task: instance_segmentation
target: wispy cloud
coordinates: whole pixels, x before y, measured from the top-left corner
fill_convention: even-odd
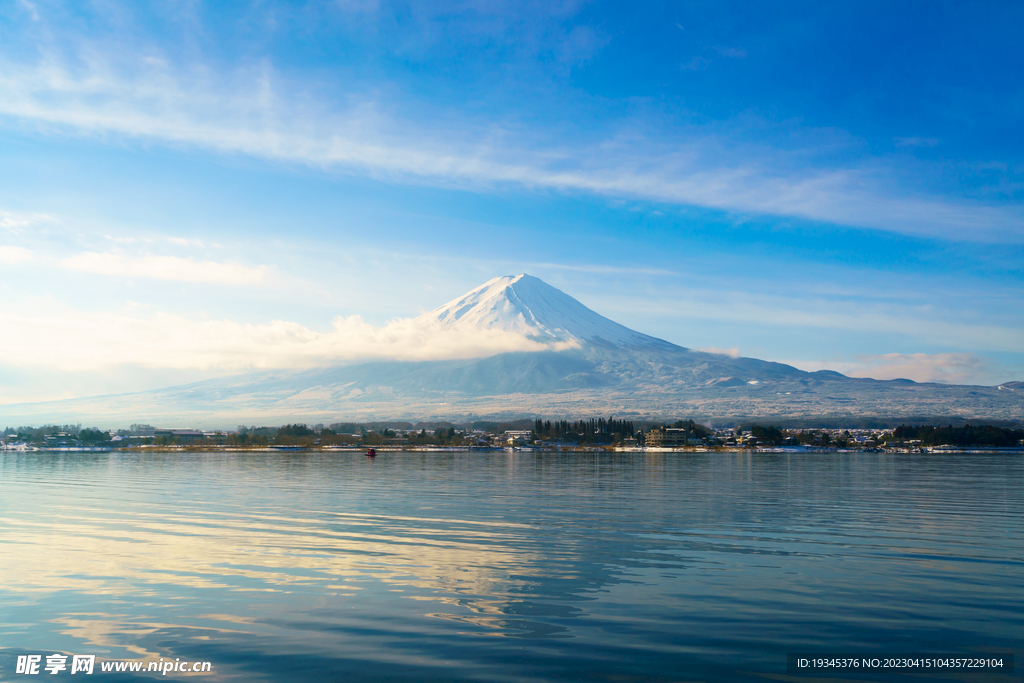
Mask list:
[[[269,270],[264,266],[254,268],[231,262],[200,261],[192,258],[154,255],[135,256],[118,253],[83,252],[63,259],[60,265],[70,270],[122,277],[137,277],[194,282],[240,285],[251,285],[263,283]]]
[[[25,228],[38,223],[54,221],[54,218],[46,214],[30,213],[14,213],[6,211],[0,211],[0,227],[6,231],[12,233],[19,233]]]
[[[32,20],[37,22],[41,19],[37,8],[34,3],[33,3],[28,0],[18,0],[18,2],[27,13]]]
[[[939,140],[935,138],[913,137],[898,137],[893,139],[897,147],[933,147],[939,144]]]
[[[177,237],[168,237],[167,241],[178,246],[189,247],[198,247],[200,248],[205,246],[202,240]]]
[[[941,353],[937,354],[915,353],[910,354],[892,353],[877,355],[863,355],[852,361],[794,361],[794,365],[806,370],[834,370],[850,376],[887,380],[896,379],[908,379],[920,382],[930,382],[956,384],[973,384],[991,382],[992,368],[988,362],[971,353]]]
[[[680,64],[680,69],[691,71],[699,71],[707,68],[710,63],[710,60],[701,56],[694,56],[686,62]]]
[[[629,266],[587,264],[583,265],[542,262],[528,265],[530,270],[558,271],[565,271],[602,274],[658,275],[675,276],[676,272],[664,269]],[[513,269],[520,267],[521,261],[514,261]]]
[[[656,291],[646,298],[606,296],[604,312],[615,318],[624,313],[654,319],[670,316],[674,320],[739,322],[788,335],[801,328],[863,332],[869,330],[875,333],[918,340],[930,346],[954,346],[997,352],[1017,352],[1024,347],[1024,331],[1016,326],[1016,320],[976,319],[966,321],[964,312],[953,309],[940,311],[929,305],[923,307],[898,301],[843,301],[817,296],[792,296],[697,288],[687,288],[668,296]]]
[[[722,56],[730,58],[739,59],[747,57],[747,52],[745,48],[740,47],[718,46],[714,46],[712,49]]]
[[[136,64],[129,72],[93,54],[75,69],[53,55],[36,64],[3,63],[0,72],[0,115],[53,133],[124,136],[363,174],[392,181],[488,188],[507,184],[713,208],[736,212],[779,215],[946,239],[1019,242],[1024,239],[1023,221],[1020,209],[897,194],[881,160],[850,167],[805,164],[813,149],[784,150],[733,143],[724,128],[682,127],[670,135],[637,133],[640,128],[624,120],[621,133],[587,142],[555,142],[554,131],[508,129],[454,115],[433,120],[412,114],[416,106],[386,101],[385,95],[352,93],[344,103],[332,103],[304,93],[302,83],[284,82],[265,64],[252,70],[218,75],[203,67],[179,68],[164,60],[120,60]]]

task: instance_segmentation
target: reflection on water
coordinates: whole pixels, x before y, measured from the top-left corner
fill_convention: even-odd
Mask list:
[[[12,678],[16,654],[66,652],[116,659],[179,658],[214,662],[213,680],[595,680],[786,680],[786,651],[903,652],[1006,652],[1019,648],[1024,625],[1024,532],[1021,509],[1024,468],[1020,455],[387,453],[373,461],[348,454],[284,453],[81,454],[28,452],[0,455],[0,678]],[[988,673],[988,682],[1013,679]]]

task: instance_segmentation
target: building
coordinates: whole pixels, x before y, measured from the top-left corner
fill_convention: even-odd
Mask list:
[[[507,430],[504,433],[506,443],[510,445],[525,445],[531,440],[532,432],[528,430]]]
[[[198,430],[183,428],[171,428],[169,429],[156,429],[153,435],[157,438],[167,438],[174,439],[177,443],[186,444],[204,440],[204,433]]]
[[[45,436],[44,441],[46,446],[51,447],[76,446],[80,445],[80,441],[75,437],[64,432]]]
[[[221,431],[205,431],[203,434],[203,438],[206,442],[219,445],[222,445],[226,443],[227,435]]]
[[[690,445],[701,445],[703,440],[693,435],[693,433],[685,429],[673,428],[661,429],[657,428],[652,430],[645,435],[645,446],[650,447],[678,447]]]

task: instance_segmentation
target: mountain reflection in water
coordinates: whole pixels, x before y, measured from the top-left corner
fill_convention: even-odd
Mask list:
[[[94,653],[101,659],[174,659],[212,661],[214,670],[205,680],[591,680],[598,681],[786,679],[787,651],[904,652],[1007,652],[1019,647],[1024,628],[1024,541],[1021,455],[390,453],[373,461],[347,454],[293,453],[5,453],[0,463],[0,676],[10,676],[18,653]],[[1013,675],[985,674],[985,681],[1011,680]]]

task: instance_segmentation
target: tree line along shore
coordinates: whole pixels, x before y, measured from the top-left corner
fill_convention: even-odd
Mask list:
[[[107,430],[70,424],[7,428],[0,434],[0,444],[6,447],[60,448],[225,447],[240,448],[296,447],[301,448],[351,447],[544,448],[640,447],[647,448],[759,448],[798,447],[848,449],[983,448],[1024,448],[1024,428],[1011,428],[988,424],[940,425],[900,425],[890,429],[786,428],[754,423],[717,429],[688,419],[671,422],[638,422],[611,417],[582,420],[523,419],[504,422],[475,421],[470,423],[340,422],[327,425],[296,423],[273,427],[240,425],[234,430],[199,430],[187,428],[161,428],[136,423],[125,429]]]

